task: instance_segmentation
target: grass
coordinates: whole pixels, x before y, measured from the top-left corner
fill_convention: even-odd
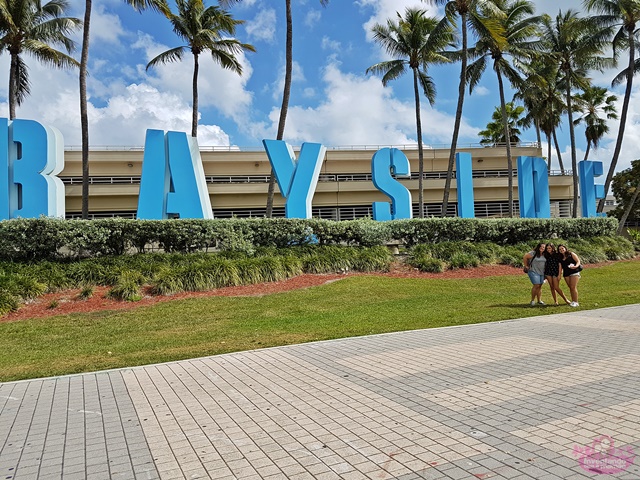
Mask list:
[[[388,332],[485,322],[572,311],[569,306],[528,308],[530,284],[525,275],[458,280],[436,279],[402,279],[373,276],[353,276],[324,286],[261,297],[218,297],[191,299],[162,303],[126,311],[106,311],[0,323],[0,380],[7,381],[139,365],[281,345]],[[619,262],[598,268],[586,268],[580,284],[581,310],[636,303],[640,301],[640,263],[636,260]],[[545,285],[542,298],[550,302],[549,288]]]

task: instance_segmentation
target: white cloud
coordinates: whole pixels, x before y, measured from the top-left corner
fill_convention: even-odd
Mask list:
[[[210,55],[204,53],[199,57],[200,65],[198,81],[199,107],[213,107],[218,109],[221,113],[239,123],[244,122],[248,119],[249,111],[252,101],[252,93],[246,89],[246,85],[252,74],[252,68],[243,52],[237,56],[244,73],[240,76],[231,71],[223,69],[213,62]],[[162,91],[169,91],[181,97],[185,103],[191,104],[192,94],[193,58],[188,49],[181,62],[156,66],[145,81]],[[148,35],[141,35],[139,41],[132,45],[133,48],[140,48],[144,50],[148,61],[169,47],[155,43]]]
[[[276,12],[272,7],[267,9],[261,9],[253,19],[245,24],[246,31],[252,41],[264,41],[268,43],[274,43],[275,39],[276,25]]]
[[[320,19],[322,15],[322,13],[318,10],[310,10],[307,14],[304,21],[305,26],[312,28],[316,26]]]
[[[119,44],[121,39],[125,34],[119,16],[105,12],[105,5],[96,5],[92,10],[91,15],[90,32],[91,38],[90,45],[98,43]]]
[[[329,64],[324,71],[323,80],[326,85],[325,92],[325,100],[315,108],[305,108],[293,105],[289,107],[285,137],[289,143],[298,144],[304,141],[322,142],[326,145],[395,145],[416,144],[415,107],[413,102],[404,103],[393,98],[393,90],[382,86],[379,78],[359,76],[342,72],[336,64]],[[423,137],[427,143],[438,143],[449,142],[454,118],[422,104]],[[274,136],[279,115],[279,109],[274,108],[270,114],[271,125],[253,125],[257,135],[267,138]],[[463,121],[461,132],[462,138],[475,138],[478,131]]]
[[[397,17],[396,12],[398,12],[402,15],[407,7],[414,7],[426,10],[428,15],[433,16],[437,15],[439,12],[438,8],[434,6],[429,2],[422,2],[418,0],[358,0],[357,3],[363,7],[370,7],[374,9],[374,14],[363,25],[366,35],[367,41],[374,41],[371,32],[372,27],[376,24],[386,24],[387,19],[394,19]]]
[[[540,15],[541,14],[546,13],[554,17],[557,15],[560,8],[563,12],[563,13],[570,9],[575,10],[580,12],[583,11],[582,0],[563,0],[560,2],[557,0],[532,0],[536,7],[536,14]]]
[[[279,69],[280,74],[278,78],[271,84],[272,98],[275,100],[280,100],[282,97],[284,87],[285,73],[285,68],[283,67]],[[306,81],[303,68],[299,63],[294,60],[292,63],[292,84],[296,82],[302,83]]]
[[[489,89],[483,86],[479,86],[475,88],[474,87],[473,94],[475,95],[482,96],[486,96],[490,94],[491,93]]]
[[[323,36],[321,43],[321,45],[322,49],[327,50],[340,51],[341,49],[341,44],[339,41],[333,40],[326,36]]]
[[[105,106],[96,106],[89,91],[88,113],[90,128],[90,145],[95,146],[104,145],[143,146],[146,128],[181,131],[191,133],[191,103],[175,92],[159,89],[149,84],[141,83],[115,88]],[[66,146],[80,145],[81,141],[79,94],[77,71],[63,71],[49,68],[35,62],[27,57],[26,59],[33,82],[31,93],[17,111],[18,117],[32,119],[57,128],[62,132]],[[198,134],[199,145],[229,145],[229,137],[218,125],[200,125]],[[8,59],[0,57],[0,79],[8,77]],[[9,112],[6,101],[0,104],[4,117]],[[6,90],[0,89],[0,94],[6,98]]]

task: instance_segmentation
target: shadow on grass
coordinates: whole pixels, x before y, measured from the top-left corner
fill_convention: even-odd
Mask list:
[[[538,310],[547,312],[550,311],[559,311],[557,312],[573,311],[574,309],[569,310],[567,305],[559,305],[557,306],[552,304],[540,305],[531,306],[529,303],[517,303],[515,304],[496,304],[488,305],[488,308],[502,308],[532,311]]]

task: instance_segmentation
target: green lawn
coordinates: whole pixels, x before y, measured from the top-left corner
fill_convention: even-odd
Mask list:
[[[431,279],[399,279],[371,276],[353,276],[324,286],[261,297],[212,297],[167,302],[128,311],[107,311],[10,322],[0,324],[0,380],[7,381],[161,362],[273,346],[378,333],[484,322],[571,311],[576,311],[568,306],[529,308],[530,284],[527,277],[523,275],[461,280]],[[633,260],[596,268],[585,268],[579,288],[581,310],[640,303],[640,261]],[[544,285],[543,300],[551,302],[549,287]]]

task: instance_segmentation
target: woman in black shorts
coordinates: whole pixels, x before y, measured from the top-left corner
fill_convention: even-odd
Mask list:
[[[544,254],[547,260],[544,273],[547,281],[551,289],[551,293],[554,301],[554,305],[558,306],[556,291],[567,304],[571,304],[559,286],[560,278],[560,255],[557,253],[554,245],[549,242],[546,246]]]
[[[562,274],[565,281],[570,288],[571,298],[570,307],[579,307],[577,286],[580,278],[580,272],[582,269],[580,258],[574,253],[569,251],[565,245],[558,245],[558,252],[560,256],[560,262],[562,269]]]

